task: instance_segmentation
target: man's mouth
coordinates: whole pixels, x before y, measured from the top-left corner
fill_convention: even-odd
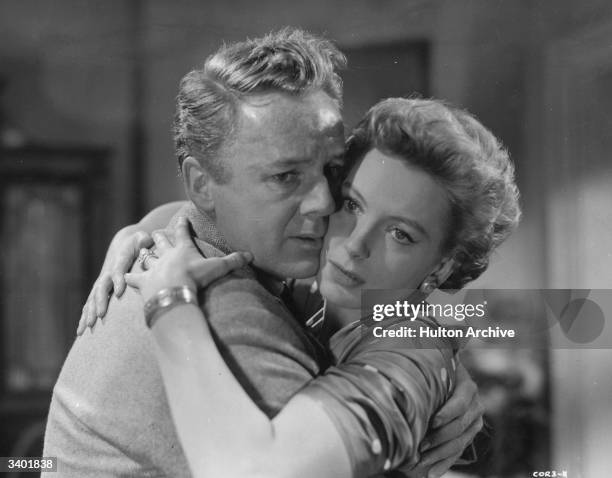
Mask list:
[[[343,267],[331,260],[327,259],[327,260],[331,265],[330,271],[334,279],[341,284],[352,287],[356,287],[361,285],[365,283],[365,280],[361,277],[353,272]]]

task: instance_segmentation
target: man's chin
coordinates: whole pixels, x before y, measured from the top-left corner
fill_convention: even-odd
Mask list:
[[[318,257],[282,263],[277,263],[277,267],[275,267],[278,276],[285,278],[303,279],[312,277],[317,274],[319,267],[319,258]]]

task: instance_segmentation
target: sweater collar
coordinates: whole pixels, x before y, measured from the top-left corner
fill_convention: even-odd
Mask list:
[[[224,236],[219,232],[213,219],[210,215],[197,209],[193,202],[189,201],[186,205],[182,206],[169,224],[170,229],[174,227],[178,217],[186,217],[190,223],[197,239],[209,244],[219,251],[219,256],[226,255],[235,251],[228,243]],[[251,266],[257,280],[272,294],[279,298],[286,288],[286,282],[266,272]]]

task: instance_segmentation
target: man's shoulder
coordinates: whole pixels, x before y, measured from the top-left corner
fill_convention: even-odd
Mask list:
[[[87,331],[75,340],[64,364],[58,384],[69,384],[83,393],[91,391],[92,399],[102,402],[105,398],[104,394],[123,384],[128,385],[134,376],[138,375],[142,385],[153,375],[155,382],[159,380],[153,349],[153,340],[144,323],[143,304],[141,296],[133,289],[128,287],[121,298],[111,298],[105,319],[99,320],[91,332]]]
[[[184,462],[176,437],[154,351],[153,337],[144,322],[141,297],[135,289],[128,288],[120,299],[112,298],[105,318],[97,323],[93,330],[76,339],[66,359],[55,387],[47,425],[46,446],[60,454],[65,466],[78,458],[82,465],[100,471],[103,465],[95,456],[103,453],[113,458],[115,465],[125,473],[129,469],[143,470],[150,466],[140,458],[158,456],[178,464]]]
[[[297,346],[301,349],[309,348],[311,337],[281,299],[260,282],[251,268],[245,268],[234,272],[216,281],[201,292],[200,300],[205,314],[212,328],[222,336],[240,329],[254,338],[265,340],[282,340],[288,345]]]

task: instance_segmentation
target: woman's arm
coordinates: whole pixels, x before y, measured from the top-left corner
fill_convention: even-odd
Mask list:
[[[406,386],[399,390],[382,375],[365,369],[373,381],[365,396],[359,393],[359,378],[363,378],[363,366],[355,363],[333,369],[342,376],[343,392],[349,389],[352,399],[344,403],[327,394],[327,385],[339,379],[327,375],[316,393],[297,394],[272,421],[259,409],[240,385],[221,357],[200,308],[194,305],[184,304],[163,313],[152,327],[157,344],[156,351],[174,419],[180,439],[195,476],[332,477],[367,476],[373,471],[383,471],[392,461],[396,467],[408,454],[413,458],[435,405],[447,391],[440,393],[436,400],[430,400],[432,393],[428,386],[432,378],[418,376],[420,370],[415,362],[410,373],[416,375],[414,386]],[[161,235],[155,238],[161,260],[154,261],[148,272],[128,275],[128,283],[139,288],[145,299],[153,296],[158,290],[182,284],[194,289],[195,281],[186,271],[195,259],[206,265],[191,242],[183,222],[177,232],[176,248]],[[381,402],[375,398],[386,388],[389,393],[388,402],[393,402],[388,413],[381,412],[385,422],[381,435],[379,429],[363,423],[369,421],[370,402]],[[372,464],[355,466],[355,457],[348,449],[360,451],[359,459],[368,461],[372,456]],[[406,412],[398,412],[394,399],[400,393]],[[360,442],[354,446],[354,434],[341,430],[346,422]],[[397,431],[408,436],[396,447]],[[430,366],[432,375],[439,376],[439,369]],[[406,423],[398,426],[392,423],[395,419]],[[395,372],[400,373],[401,367],[395,362]],[[191,249],[191,259],[186,259],[187,249]],[[411,359],[407,356],[402,365],[409,364]],[[342,406],[358,409],[345,411]],[[435,387],[447,388],[437,383]],[[364,425],[368,433],[362,433]]]
[[[440,476],[454,462],[468,442],[470,442],[481,427],[481,418],[482,412],[479,412],[478,403],[470,405],[478,395],[471,389],[475,386],[469,379],[461,381],[458,373],[458,382],[451,398],[436,415],[436,419],[441,419],[442,426],[434,422],[434,426],[440,426],[427,437],[432,449],[426,453],[419,464],[425,469],[430,467],[435,476]],[[121,247],[111,248],[115,255],[114,262],[121,262],[120,256],[125,257],[126,264],[123,270],[128,270],[135,259],[140,247],[150,245],[151,237],[147,234],[142,233],[149,243],[140,245],[136,247],[123,240]],[[153,228],[161,221],[159,217],[165,207],[167,217],[174,215],[174,210],[182,203],[174,203],[162,207],[143,218],[146,227]],[[357,458],[363,460],[369,452],[364,451],[366,447],[362,446],[361,452],[351,454],[352,462]],[[474,415],[473,424],[469,426],[457,426],[458,423],[462,424],[465,418]],[[409,378],[414,378],[419,373],[407,370],[402,373]],[[413,427],[407,430],[410,440],[417,430]],[[390,363],[384,368],[397,367],[397,363]],[[419,393],[414,394],[413,402],[418,402]],[[345,421],[352,420],[351,416],[343,417]],[[86,327],[82,318],[81,323],[83,331]],[[104,307],[108,301],[108,297],[104,296]],[[325,412],[330,413],[327,406]],[[338,416],[334,419],[338,423]],[[421,435],[416,433],[417,438]]]
[[[153,243],[151,232],[166,227],[170,220],[185,203],[185,201],[176,201],[161,205],[151,211],[138,222],[124,227],[117,232],[111,241],[99,276],[94,283],[83,308],[76,335],[81,335],[88,327],[92,327],[98,318],[104,317],[106,313],[111,291],[118,297],[122,295],[125,289],[124,273],[128,272],[136,259],[141,248],[150,247]]]
[[[295,396],[272,421],[261,411],[242,388],[220,355],[200,308],[191,304],[184,304],[173,308],[159,316],[153,323],[152,328],[156,343],[156,352],[172,414],[181,442],[194,476],[267,477],[350,477],[350,464],[340,436],[321,406],[310,398]],[[126,279],[129,285],[138,287],[145,301],[154,296],[158,291],[179,285],[185,285],[194,290],[196,285],[189,270],[192,260],[202,260],[191,240],[185,222],[182,218],[177,225],[175,246],[171,245],[163,233],[157,234],[155,240],[159,259],[153,261],[148,272],[127,274]],[[211,281],[208,271],[198,271],[198,282],[205,285]],[[230,256],[205,260],[207,266],[214,267],[216,262],[232,260]]]
[[[320,404],[299,395],[295,396],[274,419],[270,420],[254,403],[240,385],[220,355],[199,307],[192,305],[184,305],[171,310],[155,323],[153,330],[157,345],[156,352],[177,431],[194,477],[225,476],[237,477],[287,478],[322,477],[351,477],[350,463],[340,436]]]

